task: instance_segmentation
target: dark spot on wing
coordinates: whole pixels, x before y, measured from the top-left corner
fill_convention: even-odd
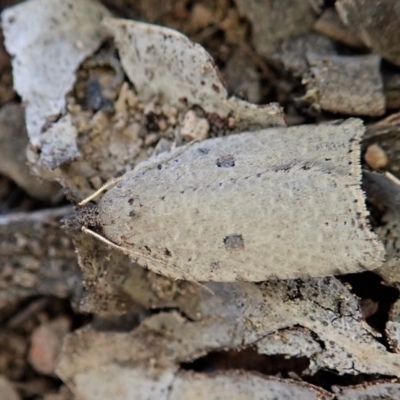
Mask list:
[[[233,155],[229,154],[228,155],[224,155],[218,158],[216,162],[216,165],[219,167],[227,168],[236,166],[235,165],[235,159]]]
[[[210,266],[211,268],[211,272],[214,272],[219,269],[219,262],[212,262]]]
[[[172,257],[172,254],[169,249],[165,248],[164,251],[164,255],[167,257]]]
[[[227,236],[223,239],[223,240],[226,250],[231,251],[243,250],[244,248],[244,239],[242,235],[240,234],[231,234]]]

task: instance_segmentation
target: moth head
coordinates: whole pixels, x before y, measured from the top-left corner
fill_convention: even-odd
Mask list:
[[[61,221],[64,228],[76,230],[81,230],[82,227],[84,227],[97,231],[99,230],[101,226],[99,220],[99,213],[98,206],[92,203],[89,203],[83,207],[76,208],[75,214],[65,218]]]

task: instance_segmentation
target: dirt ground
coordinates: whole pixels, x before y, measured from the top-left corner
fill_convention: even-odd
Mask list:
[[[249,1],[239,0],[112,0],[75,2],[71,0],[0,1],[2,36],[0,58],[0,399],[59,400],[86,399],[271,399],[400,399],[400,212],[400,4],[396,1],[336,0]],[[317,135],[326,135],[339,159],[334,170],[351,167],[353,160],[340,140],[346,129],[359,129],[363,137],[355,145],[358,187],[335,194],[331,204],[324,203],[323,192],[309,195],[322,201],[309,204],[315,215],[332,215],[349,196],[349,203],[366,203],[357,219],[358,229],[367,236],[370,267],[357,263],[351,268],[329,262],[316,266],[325,273],[313,274],[313,264],[294,273],[290,268],[300,256],[295,253],[293,262],[280,259],[276,272],[264,280],[252,279],[249,264],[231,280],[217,261],[202,279],[192,279],[196,267],[168,270],[168,262],[153,263],[158,242],[182,231],[190,197],[181,200],[181,220],[160,238],[154,233],[145,246],[132,247],[138,258],[111,245],[119,241],[108,235],[111,246],[79,231],[82,221],[99,233],[97,216],[103,204],[97,198],[83,209],[77,204],[109,180],[140,166],[163,170],[167,152],[189,147],[182,160],[190,159],[203,141],[212,149],[224,146],[230,136],[263,129],[281,129],[280,137],[298,129],[309,143],[317,143]],[[130,205],[163,197],[163,181],[147,195],[132,196]],[[243,236],[225,237],[225,248],[239,253],[243,246]],[[238,157],[218,158],[220,170],[236,165]],[[352,232],[340,238],[343,253],[350,252]],[[158,258],[167,259],[181,250],[172,243]],[[198,181],[214,183],[207,172],[192,173]],[[287,153],[301,146],[301,138],[285,143]],[[287,219],[294,213],[306,213],[308,202],[306,198],[297,211],[287,210]],[[192,220],[187,225],[206,230],[207,221]],[[267,238],[258,224],[251,226],[255,237]],[[300,234],[312,238],[316,228],[311,224]],[[152,235],[150,218],[144,225],[144,235]],[[327,159],[322,144],[316,157]],[[183,34],[177,35],[158,27],[169,27]],[[247,154],[244,142],[235,151]],[[249,151],[250,164],[260,162]],[[292,166],[279,166],[288,176]],[[193,251],[203,251],[196,242]]]

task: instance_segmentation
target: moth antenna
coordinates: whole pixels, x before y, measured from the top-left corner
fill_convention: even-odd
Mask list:
[[[120,177],[111,179],[107,182],[97,190],[89,196],[80,202],[77,205],[81,207],[85,205],[104,191],[108,189],[110,187],[115,184],[122,179],[123,176]]]
[[[114,178],[110,180],[103,185],[97,190],[89,196],[78,203],[78,206],[81,207],[85,205],[89,202],[95,198],[104,191],[120,181],[122,179],[131,174],[139,171],[145,169],[150,169],[156,166],[170,161],[181,154],[189,147],[195,143],[199,140],[193,140],[188,143],[184,145],[179,147],[175,153],[158,162],[155,162],[148,165],[144,165],[143,167],[139,167],[132,170],[117,178]]]
[[[131,255],[140,257],[168,266],[169,264],[162,260],[159,260],[150,256],[137,252],[131,250],[123,247],[114,243],[90,229],[82,226],[81,230],[85,233],[90,235],[109,246],[122,252],[127,255]],[[199,286],[207,291],[211,294],[214,295],[213,291],[204,285],[197,281],[188,273],[177,266],[173,265],[173,267],[178,269],[184,275],[190,278],[190,282],[194,283],[195,285]]]
[[[158,260],[150,256],[137,252],[125,248],[112,242],[106,238],[102,236],[90,229],[85,227],[86,226],[82,226],[81,230],[85,233],[91,235],[102,242],[111,247],[121,251],[126,254],[128,254],[140,257],[164,264],[166,265],[166,264],[163,260]]]

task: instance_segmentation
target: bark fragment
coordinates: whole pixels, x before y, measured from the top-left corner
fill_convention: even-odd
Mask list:
[[[307,86],[307,92],[305,97],[310,99],[316,109],[320,109],[332,112],[350,115],[364,115],[377,116],[382,115],[385,111],[385,97],[383,91],[383,85],[379,67],[380,67],[380,58],[374,55],[362,56],[324,56],[308,53],[307,58],[310,68],[309,74],[302,79]]]
[[[385,0],[377,2],[371,2],[367,0],[339,0],[334,4],[343,22],[347,25],[357,30],[359,36],[364,41],[365,45],[384,58],[397,65],[400,66],[400,43],[398,39],[399,24],[400,18],[400,3],[396,0]]]

